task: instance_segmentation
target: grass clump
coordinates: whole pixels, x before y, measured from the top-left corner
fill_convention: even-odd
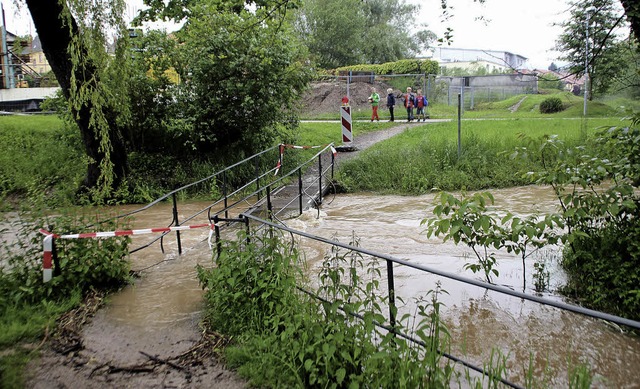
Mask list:
[[[540,102],[540,113],[546,114],[560,112],[565,109],[561,99],[557,97],[550,97]]]
[[[13,196],[46,199],[49,205],[56,206],[68,204],[85,172],[84,158],[79,134],[65,127],[62,121],[56,116],[48,115],[46,116],[0,116],[0,200],[2,204],[0,211],[7,210],[8,204],[3,201]]]

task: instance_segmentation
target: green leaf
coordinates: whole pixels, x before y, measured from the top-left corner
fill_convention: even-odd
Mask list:
[[[338,384],[342,384],[346,375],[346,369],[342,368],[339,368],[336,373],[336,377],[337,381]]]

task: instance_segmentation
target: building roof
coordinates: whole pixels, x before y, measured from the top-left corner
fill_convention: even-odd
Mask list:
[[[42,52],[43,51],[41,42],[38,36],[35,36],[29,46],[25,47],[21,53],[21,55],[26,55],[34,53]]]

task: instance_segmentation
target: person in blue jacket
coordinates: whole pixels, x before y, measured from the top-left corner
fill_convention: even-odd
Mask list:
[[[393,93],[393,89],[388,87],[387,91],[388,95],[387,96],[387,106],[389,110],[390,116],[390,122],[394,122],[394,107],[396,103],[396,101],[395,97]]]

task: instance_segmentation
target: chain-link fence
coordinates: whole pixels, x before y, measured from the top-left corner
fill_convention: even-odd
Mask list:
[[[325,82],[325,89],[315,91],[312,105],[322,111],[322,106],[328,104],[330,108],[323,109],[337,112],[337,108],[343,96],[348,96],[356,117],[359,112],[366,116],[371,106],[367,99],[371,91],[370,86],[377,86],[383,98],[386,93],[386,88],[391,87],[398,96],[405,92],[407,87],[412,87],[414,94],[420,89],[427,97],[431,105],[438,104],[453,106],[458,106],[458,94],[462,96],[463,109],[474,109],[480,103],[504,100],[514,95],[538,93],[537,77],[533,75],[517,74],[507,74],[483,76],[441,76],[430,74],[407,74],[377,75],[370,72],[353,72],[336,76],[325,76],[315,81]]]
[[[455,77],[435,76],[431,75],[428,77],[429,85],[427,89],[427,96],[432,103],[437,103],[451,105],[457,105],[457,96],[459,93],[462,97],[464,109],[473,109],[478,103],[504,100],[512,96],[522,94],[533,94],[537,93],[537,79],[534,75],[506,74],[505,75],[485,76]]]

